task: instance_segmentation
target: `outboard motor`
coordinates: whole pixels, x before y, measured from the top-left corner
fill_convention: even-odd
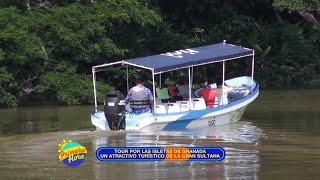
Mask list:
[[[126,109],[124,97],[122,93],[118,91],[114,90],[110,90],[106,95],[104,103],[105,103],[104,108],[104,113],[109,125],[110,130],[116,130],[125,129],[125,117]]]

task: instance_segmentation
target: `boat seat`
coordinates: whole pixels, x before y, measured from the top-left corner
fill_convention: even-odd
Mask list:
[[[168,108],[168,113],[180,112],[180,105],[177,103],[169,103],[167,104]]]
[[[155,112],[155,113],[162,114],[167,113],[166,106],[161,104],[162,105],[156,105]]]
[[[202,98],[192,98],[192,100],[193,106],[191,106],[193,110],[199,110],[206,109],[206,104],[204,99]]]
[[[249,89],[243,88],[240,87],[229,93],[228,92],[228,97],[227,95],[229,102],[233,102],[238,100],[248,95],[249,95],[250,91]]]
[[[161,99],[157,97],[155,99],[157,105],[161,105],[162,103]]]
[[[214,106],[212,107],[216,107],[219,106],[219,103],[217,95],[215,98]]]
[[[180,107],[180,111],[183,112],[191,110],[189,109],[190,107],[189,101],[177,101],[177,103],[178,103]]]
[[[156,88],[156,93],[158,98],[162,100],[168,101],[170,98],[168,91],[168,88]]]

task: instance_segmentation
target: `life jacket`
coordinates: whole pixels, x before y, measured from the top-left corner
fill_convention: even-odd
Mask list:
[[[145,87],[142,87],[136,86],[132,88],[131,93],[132,93],[130,103],[130,107],[133,108],[146,108],[150,106],[149,102],[149,98],[145,96]]]
[[[214,106],[215,98],[217,94],[217,92],[213,89],[210,87],[206,87],[201,90],[200,91],[198,94],[198,95],[203,97],[205,101],[207,107],[212,107]]]

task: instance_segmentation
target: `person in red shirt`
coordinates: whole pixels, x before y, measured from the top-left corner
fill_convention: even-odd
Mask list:
[[[207,107],[212,107],[214,106],[215,98],[217,94],[216,90],[210,87],[211,86],[206,84],[208,83],[204,84],[206,85],[203,89],[198,92],[198,96],[201,97],[203,97],[205,101]]]
[[[165,82],[166,86],[167,84],[168,91],[170,98],[170,102],[176,102],[177,98],[177,91],[176,84],[173,80],[172,82],[168,77]]]

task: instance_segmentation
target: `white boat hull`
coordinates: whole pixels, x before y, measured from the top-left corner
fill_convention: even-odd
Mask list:
[[[245,108],[258,96],[259,92],[258,84],[253,80],[254,68],[254,50],[224,42],[205,46],[185,49],[146,57],[143,57],[103,64],[92,67],[95,110],[91,115],[91,121],[98,129],[105,130],[109,130],[109,126],[103,112],[98,111],[98,105],[96,85],[96,73],[108,70],[114,70],[118,68],[127,68],[127,88],[129,91],[129,66],[136,67],[151,71],[152,75],[152,82],[153,90],[152,95],[154,100],[151,105],[154,107],[154,113],[130,114],[123,114],[124,108],[123,98],[118,91],[110,91],[110,97],[106,96],[105,100],[109,103],[105,108],[108,118],[120,118],[118,119],[109,119],[112,129],[141,130],[148,130],[153,131],[158,130],[189,129],[234,123],[240,120]],[[190,94],[193,75],[193,67],[196,67],[215,63],[222,63],[222,85],[226,84],[240,87],[228,93],[226,98],[226,90],[222,91],[219,90],[215,100],[217,107],[207,108],[203,97],[195,98]],[[189,101],[181,101],[166,103],[156,97],[156,94],[161,95],[157,91],[155,76],[158,76],[161,84],[161,73],[174,71],[181,69],[188,69],[188,77],[189,83],[188,94]],[[244,60],[252,56],[251,71],[251,76],[238,77],[227,80],[225,78],[225,62],[235,60],[240,58]],[[192,93],[197,97],[199,89]],[[211,88],[217,88],[216,84],[211,84]],[[129,107],[126,111],[130,112]],[[165,89],[164,93],[168,94]]]
[[[126,114],[126,130],[139,130],[146,131],[167,130],[190,129],[194,129],[211,126],[222,125],[234,123],[240,120],[246,108],[253,100],[257,98],[259,91],[258,84],[254,84],[255,88],[249,95],[229,104],[222,106],[200,110],[193,110],[184,112],[170,113],[160,114],[144,113],[139,115],[131,114]],[[103,112],[96,112],[91,114],[91,118],[92,124],[96,126],[100,130],[109,130],[108,122],[106,120]]]
[[[162,117],[156,116],[152,116],[140,119],[135,125],[126,126],[126,130],[140,130],[144,131],[167,130],[174,130],[186,128],[187,129],[196,129],[204,127],[208,127],[212,126],[229,124],[234,123],[240,120],[247,106],[244,106],[240,108],[223,114],[218,114],[219,112],[214,113],[210,113],[204,116],[198,118],[187,120],[178,120],[181,115],[174,115],[160,116]],[[91,119],[92,123],[96,126],[98,130],[110,130],[108,124],[107,120],[104,118],[99,118],[94,115],[91,115]],[[98,112],[98,113],[103,115],[103,112]],[[125,119],[128,121],[129,119]]]

